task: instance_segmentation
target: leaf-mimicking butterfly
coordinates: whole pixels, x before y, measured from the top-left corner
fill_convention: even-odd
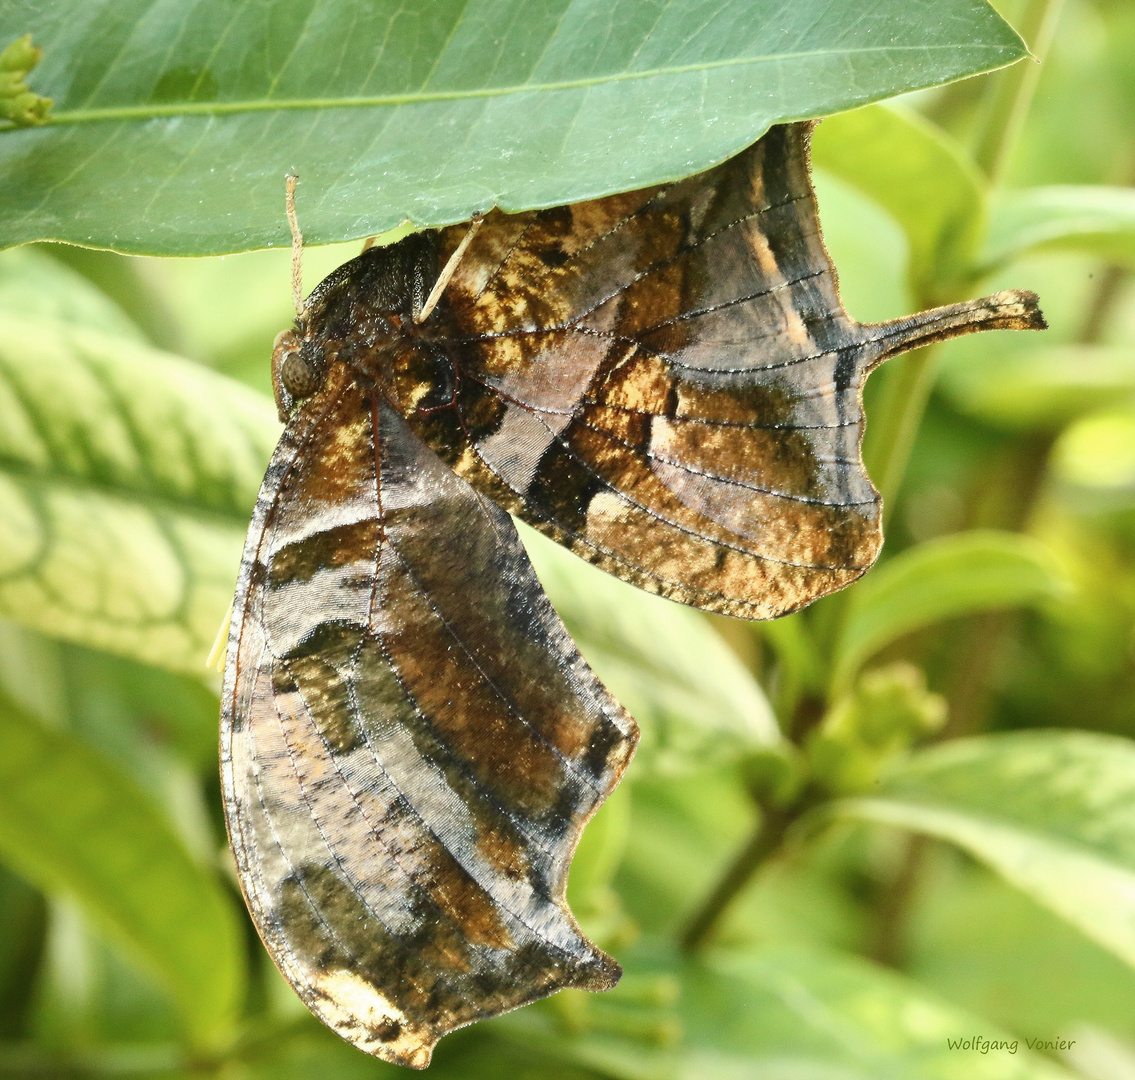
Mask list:
[[[844,312],[820,232],[807,164],[808,123],[776,127],[731,161],[680,182],[544,211],[487,215],[476,232],[458,225],[369,250],[333,273],[312,294],[294,329],[279,336],[272,369],[284,430],[259,494],[240,571],[227,656],[222,724],[222,774],[230,837],[248,906],[274,960],[313,1012],[355,1046],[392,1062],[423,1067],[442,1034],[570,986],[601,991],[617,982],[620,967],[583,937],[564,900],[568,865],[583,826],[613,789],[633,752],[637,728],[585,665],[540,587],[509,518],[511,512],[600,567],[646,589],[714,612],[772,619],[852,582],[872,564],[881,543],[879,499],[860,462],[862,382],[880,361],[915,346],[979,329],[1043,327],[1033,294],[1009,291],[884,324],[859,325]],[[435,308],[422,318],[431,288],[470,235]]]

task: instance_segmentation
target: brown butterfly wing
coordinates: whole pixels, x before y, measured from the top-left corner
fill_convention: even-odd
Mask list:
[[[222,774],[231,842],[249,908],[274,960],[310,1008],[345,1039],[386,1060],[422,1068],[441,1034],[569,986],[605,990],[618,979],[619,967],[582,936],[564,901],[568,863],[584,824],[613,788],[633,751],[637,729],[586,667],[540,588],[509,518],[441,463],[379,394],[365,389],[343,363],[333,363],[319,392],[292,416],[267,471],[242,562],[228,652],[222,721]]]
[[[879,498],[861,462],[862,385],[867,373],[885,357],[976,323],[1019,325],[1023,294],[1008,294],[875,327],[856,324],[841,307],[835,271],[823,245],[807,161],[808,123],[775,127],[757,144],[716,168],[678,183],[544,211],[489,215],[457,269],[439,316],[456,384],[451,407],[406,411],[412,425],[459,473],[506,508],[590,561],[641,587],[705,609],[752,618],[776,617],[850,583],[874,561],[881,543]],[[459,244],[466,226],[442,232],[441,261]]]

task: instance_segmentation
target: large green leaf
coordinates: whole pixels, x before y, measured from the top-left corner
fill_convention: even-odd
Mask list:
[[[972,262],[984,225],[986,195],[983,182],[973,164],[945,133],[913,112],[877,105],[836,116],[818,126],[812,143],[815,163],[852,184],[886,208],[902,226],[909,243],[910,273],[915,294],[926,304],[956,298],[950,293],[972,273]]]
[[[833,662],[833,689],[844,690],[860,666],[882,647],[909,632],[945,619],[978,612],[1029,605],[1061,595],[1066,586],[1043,545],[1024,535],[988,530],[977,530],[943,537],[905,551],[865,577],[850,596]]]
[[[844,814],[930,834],[958,844],[1119,957],[1135,966],[1135,746],[1127,739],[1071,731],[1034,731],[956,741],[915,755],[894,769],[877,797],[844,801],[838,808]]]
[[[529,1046],[584,1065],[616,1080],[735,1080],[784,1078],[818,1080],[1072,1080],[1066,1071],[1027,1051],[1022,1040],[939,999],[907,980],[846,955],[807,947],[780,946],[712,955],[702,962],[683,962],[663,953],[627,957],[628,978],[643,983],[649,975],[672,977],[681,989],[676,1009],[682,1037],[672,1049],[650,1044],[647,1026],[638,1040],[614,1032],[631,1027],[633,1013],[617,1001],[621,989],[588,1005],[594,1031],[574,1039],[539,1029],[539,1015],[529,1011],[494,1023],[502,1033],[525,1038]],[[962,1046],[975,1036],[985,1044]]]
[[[19,313],[4,300],[13,291],[0,289],[0,615],[37,630],[202,677],[208,651],[230,599],[248,516],[279,427],[271,403],[238,383],[119,335],[83,325],[90,310],[78,302],[56,316]],[[56,302],[69,290],[78,296],[82,285],[63,272],[54,279]]]
[[[866,7],[832,5],[825,0],[723,0],[694,4],[661,4],[654,0],[436,0],[411,7],[369,0],[207,0],[188,6],[176,0],[120,0],[112,5],[9,0],[0,10],[0,43],[30,32],[47,55],[28,80],[33,90],[54,98],[54,119],[42,128],[0,131],[0,243],[52,238],[140,253],[205,255],[285,242],[281,177],[290,169],[301,175],[299,210],[309,240],[329,243],[385,230],[401,222],[447,224],[496,204],[510,210],[552,205],[674,178],[708,167],[739,150],[775,121],[829,113],[1007,64],[1025,55],[1021,41],[983,0],[884,0]]]
[[[779,740],[779,732],[770,707],[758,683],[700,612],[646,593],[592,567],[529,528],[521,526],[523,539],[545,589],[584,657],[606,685],[638,721],[642,730],[637,772],[647,767],[665,772],[679,772],[732,760]]]
[[[67,895],[160,979],[177,1003],[191,1039],[202,1046],[218,1045],[230,1036],[243,988],[244,940],[235,909],[213,872],[194,863],[158,808],[137,786],[80,742],[61,731],[50,731],[7,703],[0,703],[0,856],[26,878],[47,891]]]
[[[1135,264],[1135,188],[1080,185],[1055,185],[1008,192],[995,204],[984,256],[987,265],[995,266],[1032,249],[1053,248],[1081,250],[1129,265]]]

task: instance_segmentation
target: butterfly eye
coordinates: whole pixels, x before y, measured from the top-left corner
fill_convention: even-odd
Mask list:
[[[293,351],[286,354],[280,366],[280,378],[284,387],[293,398],[304,398],[311,395],[318,387],[318,380],[312,367],[303,358],[299,352]]]

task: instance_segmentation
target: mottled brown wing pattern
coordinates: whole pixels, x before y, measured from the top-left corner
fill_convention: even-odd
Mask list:
[[[583,825],[613,788],[632,753],[637,729],[587,669],[541,590],[503,506],[588,559],[639,586],[709,610],[762,619],[785,613],[856,578],[880,547],[879,500],[860,463],[862,381],[874,365],[901,350],[975,329],[1044,326],[1032,294],[1007,293],[869,327],[845,314],[820,233],[807,167],[808,125],[786,125],[709,173],[666,186],[513,217],[493,212],[482,224],[432,315],[422,306],[468,229],[425,232],[365,253],[325,279],[274,351],[272,376],[285,429],[261,490],[241,568],[227,655],[222,723],[222,775],[231,842],[249,909],[274,959],[312,1011],[357,1047],[393,1062],[423,1067],[441,1034],[563,988],[608,989],[619,967],[582,936],[564,901],[568,864]]]
[[[881,543],[879,498],[861,464],[862,386],[868,372],[888,355],[974,328],[1039,325],[1032,294],[1004,294],[882,325],[858,325],[841,307],[834,270],[822,241],[806,156],[810,123],[775,127],[757,144],[713,170],[671,185],[523,215],[490,214],[457,269],[434,320],[433,356],[450,362],[443,390],[406,392],[401,405],[415,430],[460,474],[514,513],[585,558],[639,586],[706,609],[751,618],[774,618],[852,582],[874,561]],[[442,232],[438,266],[466,235],[464,225]],[[417,377],[417,361],[402,371],[410,383]]]
[[[568,864],[583,825],[617,782],[633,750],[637,729],[586,667],[540,588],[509,518],[439,461],[371,383],[339,360],[326,366],[319,391],[293,412],[265,477],[241,568],[227,660],[222,728],[222,774],[231,841],[249,908],[276,963],[312,1010],[343,1037],[385,1060],[422,1067],[441,1034],[568,986],[605,990],[618,979],[618,965],[583,938],[564,901]]]

